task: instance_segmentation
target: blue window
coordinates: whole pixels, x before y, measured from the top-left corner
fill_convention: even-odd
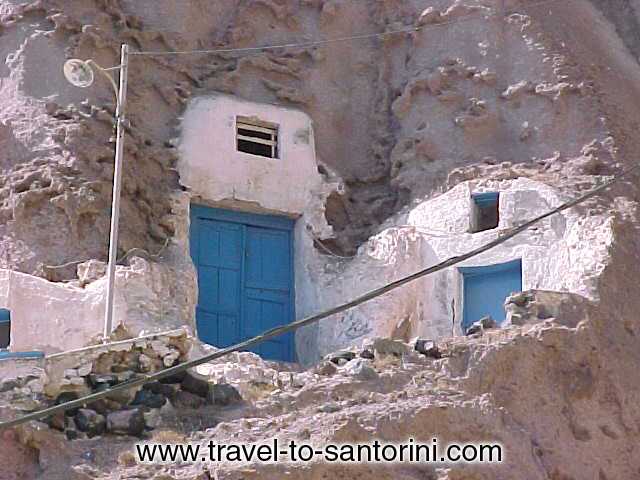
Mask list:
[[[520,259],[506,263],[476,267],[464,267],[458,268],[463,276],[463,318],[462,327],[463,333],[475,322],[486,316],[490,316],[499,324],[505,321],[504,301],[511,293],[522,291],[522,264]]]
[[[274,327],[289,323],[294,319],[293,258],[292,229],[295,221],[284,217],[251,214],[193,205],[191,209],[190,247],[198,278],[198,302],[196,312],[196,323],[199,337],[205,342],[218,347],[226,347],[259,334]],[[293,335],[289,333],[264,342],[256,346],[253,351],[268,359],[290,361],[294,360]]]
[[[9,347],[10,343],[10,334],[11,328],[10,311],[7,309],[0,309],[0,349],[5,349]]]
[[[478,193],[472,195],[473,206],[471,214],[471,221],[470,230],[472,233],[484,231],[496,228],[499,223],[499,192],[487,192],[485,193]]]

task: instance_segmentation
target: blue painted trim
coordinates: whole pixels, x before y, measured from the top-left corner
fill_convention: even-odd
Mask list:
[[[4,359],[19,358],[44,358],[44,353],[40,351],[28,351],[20,352],[0,351],[0,360]]]
[[[296,321],[295,300],[296,298],[295,293],[295,266],[294,246],[293,231],[289,236],[291,265],[290,274],[291,285],[290,286],[290,300],[289,304],[290,308],[290,316],[291,322]],[[297,362],[297,355],[295,343],[295,332],[288,333],[292,337],[288,347],[291,349],[290,356],[292,362]]]
[[[468,318],[469,313],[468,308],[467,290],[468,286],[467,280],[477,276],[485,276],[501,272],[507,272],[517,270],[520,277],[520,288],[522,288],[522,259],[516,259],[511,261],[499,264],[495,264],[483,266],[463,267],[458,267],[459,272],[463,275],[463,296],[462,300],[463,312],[461,326],[464,333],[474,320],[478,320],[477,318],[473,319]]]
[[[0,308],[0,323],[10,322],[10,310],[2,308],[1,310]]]
[[[469,277],[511,270],[517,267],[521,269],[522,259],[517,259],[505,263],[499,264],[495,264],[483,266],[463,267],[458,267],[458,269],[465,277]]]
[[[200,233],[198,220],[209,220],[240,224],[242,228],[242,252],[246,251],[247,226],[268,228],[274,230],[288,231],[290,258],[291,258],[289,300],[290,321],[295,321],[295,277],[294,236],[293,231],[295,224],[295,220],[290,218],[271,215],[264,215],[209,207],[201,205],[191,204],[190,209],[191,224],[190,229],[190,248],[193,261],[196,268],[199,264],[199,251]],[[295,362],[297,358],[295,346],[295,339],[291,338],[291,342],[287,342],[291,361]],[[241,266],[241,284],[246,286],[245,275],[245,255],[242,255]],[[240,326],[244,316],[245,302],[240,302],[239,320]]]
[[[191,213],[192,217],[236,223],[253,226],[270,228],[290,231],[294,229],[295,220],[289,218],[271,215],[254,214],[231,210],[226,210],[197,205],[191,205]]]
[[[239,293],[240,297],[238,300],[239,304],[238,313],[238,329],[236,333],[238,337],[237,338],[242,341],[246,338],[243,331],[243,327],[245,326],[245,313],[247,306],[244,297],[246,293],[246,271],[247,249],[247,227],[244,223],[241,228],[241,251],[240,274],[240,289]]]
[[[499,192],[486,192],[480,193],[472,194],[472,198],[476,205],[483,207],[485,207],[493,204],[497,204],[499,199]]]

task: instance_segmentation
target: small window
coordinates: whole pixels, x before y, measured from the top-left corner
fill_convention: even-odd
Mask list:
[[[470,231],[473,233],[484,231],[496,228],[499,223],[499,193],[495,192],[489,192],[485,193],[472,194],[472,206]]]
[[[0,309],[0,349],[7,349],[10,344],[10,334],[11,326],[10,315],[10,311],[6,309]]]
[[[272,123],[264,122],[251,118],[238,116],[236,120],[237,134],[237,151],[270,158],[279,158],[278,145],[278,126]]]

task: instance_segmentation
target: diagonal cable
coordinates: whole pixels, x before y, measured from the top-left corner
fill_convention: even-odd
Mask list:
[[[398,288],[413,281],[457,264],[487,251],[505,242],[547,218],[582,203],[608,188],[630,173],[640,168],[640,163],[621,171],[610,180],[582,195],[520,225],[505,231],[495,239],[479,247],[464,254],[452,257],[437,264],[421,270],[364,294],[351,301],[316,314],[269,330],[257,336],[207,355],[180,364],[152,374],[144,375],[135,379],[115,385],[109,389],[91,394],[81,398],[50,407],[10,420],[0,423],[0,431],[19,425],[32,420],[40,420],[56,413],[88,404],[117,392],[136,387],[179,373],[185,370],[225,356],[231,353],[247,349],[255,345],[275,337],[317,322],[323,319],[350,309]]]

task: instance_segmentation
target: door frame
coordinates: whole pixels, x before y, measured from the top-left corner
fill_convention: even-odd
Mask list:
[[[290,322],[295,321],[295,268],[294,245],[294,229],[296,221],[292,218],[268,214],[258,214],[235,210],[226,209],[191,203],[190,208],[190,220],[189,237],[190,257],[197,271],[197,265],[193,258],[193,253],[198,251],[199,246],[196,242],[200,239],[198,224],[194,219],[201,219],[233,223],[246,226],[259,227],[289,232],[290,280],[290,297],[289,302]],[[243,241],[242,249],[243,249],[241,273],[241,288],[244,288],[244,254],[245,246]],[[291,348],[291,360],[296,361],[295,335],[292,335]],[[244,314],[244,304],[240,301],[240,322]],[[194,323],[198,338],[197,325],[197,320],[194,313]],[[198,286],[198,300],[199,298],[199,284]]]
[[[457,269],[460,275],[461,282],[460,295],[460,304],[462,307],[462,315],[459,323],[461,331],[464,335],[465,329],[470,325],[466,325],[467,319],[466,298],[466,292],[467,286],[466,279],[479,276],[515,269],[519,267],[520,275],[521,288],[524,287],[523,263],[522,258],[517,258],[501,263],[478,266],[458,267]]]

